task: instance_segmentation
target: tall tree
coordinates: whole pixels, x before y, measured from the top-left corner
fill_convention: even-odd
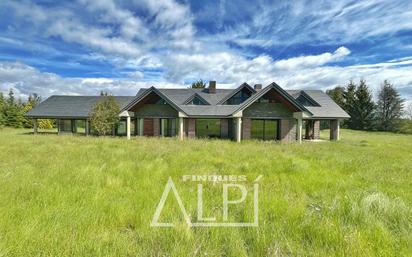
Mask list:
[[[410,120],[412,120],[412,102],[410,102],[407,107],[405,113],[406,118]]]
[[[105,96],[102,100],[96,103],[91,112],[91,125],[92,129],[96,131],[98,135],[106,135],[111,133],[114,126],[116,126],[119,121],[119,116],[120,108],[118,104],[113,96]]]
[[[368,130],[373,128],[374,117],[375,109],[375,105],[373,101],[371,91],[367,85],[365,80],[360,80],[359,86],[357,88],[355,93],[355,97],[354,108],[355,114],[352,118],[354,122],[353,124],[355,129]]]
[[[352,117],[346,122],[349,128],[354,129],[355,127],[355,115],[357,115],[356,108],[355,109],[356,96],[355,96],[357,85],[351,80],[348,85],[347,85],[343,95],[344,99],[344,107],[343,109]]]
[[[400,96],[400,95],[394,87],[389,81],[385,80],[382,85],[378,93],[378,99],[376,113],[377,117],[376,118],[378,129],[386,131],[393,131],[398,127],[399,123],[399,119],[401,118],[404,100]]]
[[[11,127],[19,128],[23,127],[24,118],[24,114],[22,110],[22,105],[21,101],[20,101],[16,103],[13,90],[11,89],[10,89],[7,100],[6,99],[6,104],[4,108],[4,113],[5,125]]]
[[[192,83],[191,86],[191,88],[204,88],[206,87],[206,83],[204,83],[202,79],[201,79],[197,81]]]
[[[345,109],[345,96],[344,98],[345,92],[345,88],[340,86],[338,86],[334,88],[326,91],[326,92],[341,108]]]
[[[2,92],[0,92],[0,127],[3,127],[5,124],[4,110],[5,106],[5,100],[4,96]]]

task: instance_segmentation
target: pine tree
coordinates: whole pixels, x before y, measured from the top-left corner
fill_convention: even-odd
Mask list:
[[[355,114],[352,118],[354,122],[353,124],[355,129],[368,130],[373,128],[374,117],[375,107],[369,87],[367,85],[365,80],[360,80],[360,83],[356,90],[355,94],[355,98],[354,107]]]
[[[377,113],[377,121],[378,129],[386,131],[391,131],[396,130],[399,124],[399,119],[401,118],[404,100],[400,96],[399,94],[393,86],[389,81],[385,80],[381,87],[381,88],[378,94],[377,110],[376,115]]]
[[[5,106],[5,100],[4,96],[2,92],[0,92],[0,127],[3,127],[5,124],[4,110]]]
[[[341,108],[345,109],[345,97],[344,99],[345,92],[345,88],[340,86],[338,86],[330,90],[327,90],[326,92]]]
[[[4,108],[4,113],[5,125],[10,127],[19,128],[23,127],[24,117],[23,110],[22,112],[23,105],[20,100],[18,103],[16,103],[13,90],[11,89],[10,89],[7,100],[6,99],[6,104]]]
[[[206,87],[206,83],[204,83],[202,79],[201,79],[197,81],[192,83],[191,86],[191,88],[197,88],[195,89],[200,88],[204,88]]]
[[[357,115],[355,105],[356,98],[355,96],[357,85],[351,80],[347,86],[343,96],[344,98],[344,107],[343,109],[352,117],[346,122],[349,128],[354,129],[355,127],[355,115]]]

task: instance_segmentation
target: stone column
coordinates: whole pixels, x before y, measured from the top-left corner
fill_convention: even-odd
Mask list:
[[[159,136],[160,134],[160,119],[158,118],[153,118],[153,136]]]
[[[242,123],[242,139],[245,140],[250,139],[251,137],[251,119],[249,118],[243,118]]]
[[[131,136],[131,120],[130,116],[127,116],[126,125],[126,129],[127,139],[130,140]]]
[[[240,117],[236,118],[236,140],[237,142],[241,142],[242,126],[242,119],[243,118]]]
[[[333,140],[338,141],[340,138],[340,127],[339,120],[330,120],[330,140]]]
[[[88,136],[90,131],[89,128],[89,122],[86,118],[85,123],[85,135]]]
[[[179,117],[179,128],[178,132],[179,140],[183,140],[184,138],[184,121],[183,117]]]
[[[319,120],[315,120],[313,125],[314,135],[314,139],[320,139],[320,122]]]
[[[144,134],[144,118],[140,118],[139,121],[139,129],[138,133],[139,131],[139,136],[143,136]]]
[[[302,120],[303,119],[299,118],[297,120],[297,141],[300,143],[302,143]]]
[[[164,137],[166,133],[165,122],[166,124],[165,120],[166,121],[165,119],[160,119],[160,126],[161,132],[161,136]]]

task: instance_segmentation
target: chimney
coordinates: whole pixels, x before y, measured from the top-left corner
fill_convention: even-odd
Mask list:
[[[255,84],[254,87],[255,90],[258,91],[262,89],[262,84]]]
[[[209,85],[208,92],[211,94],[215,94],[216,92],[216,81],[209,81]]]

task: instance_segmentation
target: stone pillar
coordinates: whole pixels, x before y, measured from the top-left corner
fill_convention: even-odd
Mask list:
[[[280,140],[283,142],[293,142],[297,141],[297,136],[296,119],[284,119],[280,120]]]
[[[246,140],[251,138],[251,119],[249,118],[243,118],[242,121],[242,139]]]
[[[313,126],[314,136],[313,135],[314,139],[320,139],[320,121],[318,120],[314,120]]]
[[[139,136],[143,136],[144,134],[144,118],[140,118],[139,121],[139,132],[138,130]]]
[[[330,140],[333,140],[338,141],[340,136],[339,134],[340,132],[340,127],[339,120],[330,120]]]
[[[89,128],[89,122],[86,118],[85,123],[85,135],[88,136],[90,131]]]
[[[158,118],[154,118],[153,121],[153,136],[159,136],[160,134],[160,119]]]
[[[167,120],[163,119],[160,119],[160,120],[161,136],[164,137],[166,133],[166,129],[165,125],[166,123],[165,121]]]
[[[188,138],[195,138],[196,136],[196,119],[189,118],[187,123],[188,127]]]
[[[236,118],[236,140],[237,142],[241,142],[242,128],[242,119],[243,118],[240,117]]]
[[[34,134],[37,134],[38,132],[38,128],[37,119],[33,119],[33,128]]]
[[[302,120],[303,119],[299,118],[297,120],[297,141],[300,143],[302,143]]]
[[[183,117],[179,117],[179,133],[178,131],[179,140],[183,140],[184,138],[184,121]]]
[[[306,120],[305,133],[305,139],[309,139],[310,140],[314,139],[314,121],[312,120]]]
[[[130,116],[127,116],[126,123],[126,129],[127,139],[130,140],[131,136],[131,120]]]

